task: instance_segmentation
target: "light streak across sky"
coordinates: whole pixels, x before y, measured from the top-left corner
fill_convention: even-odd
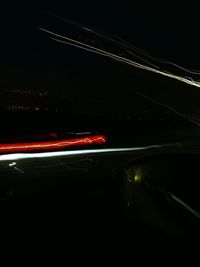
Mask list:
[[[148,71],[167,77],[171,78],[190,85],[196,87],[200,87],[200,82],[196,79],[190,77],[189,78],[190,74],[200,77],[200,71],[194,70],[189,70],[174,63],[160,59],[157,59],[151,56],[147,53],[141,51],[130,44],[118,38],[117,39],[113,36],[101,33],[98,32],[74,22],[67,20],[53,14],[50,14],[78,28],[82,31],[85,31],[103,39],[103,40],[108,41],[113,44],[118,48],[126,52],[126,56],[122,56],[110,51],[106,48],[100,48],[94,45],[86,43],[85,41],[80,41],[74,38],[70,38],[69,36],[59,34],[44,27],[38,28],[50,35],[48,36],[55,41],[81,49],[90,52],[104,56],[108,57],[114,60],[128,65],[136,68],[141,69]],[[170,65],[179,70],[183,71],[185,75],[182,76],[171,72],[164,68],[163,65]],[[160,63],[160,66],[155,64]],[[133,59],[130,58],[132,55]]]

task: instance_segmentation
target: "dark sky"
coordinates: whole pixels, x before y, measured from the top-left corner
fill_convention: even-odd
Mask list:
[[[46,36],[37,29],[41,26],[48,26],[49,22],[42,10],[46,10],[66,18],[118,36],[138,47],[148,52],[156,57],[166,59],[191,69],[200,69],[200,38],[198,37],[199,27],[199,6],[198,1],[190,1],[187,5],[183,3],[180,5],[171,4],[167,1],[156,4],[150,1],[143,2],[127,1],[107,1],[103,0],[99,1],[70,1],[43,2],[37,3],[30,1],[23,5],[18,3],[1,6],[0,12],[1,18],[1,33],[0,52],[1,57],[0,68],[2,76],[1,82],[2,86],[6,86],[11,76],[13,82],[25,81],[31,79],[33,87],[35,81],[34,77],[41,78],[41,86],[46,87],[44,75],[49,76],[57,70],[55,81],[55,85],[59,80],[61,84],[64,80],[77,79],[82,73],[100,73],[103,77],[111,73],[116,74],[124,69],[119,69],[107,59],[98,56],[90,57],[82,51],[56,44],[46,38]]]
[[[192,68],[200,68],[200,53],[199,48],[200,42],[198,37],[199,29],[199,14],[200,4],[196,1],[190,1],[186,4],[183,0],[180,5],[166,1],[160,1],[160,4],[155,4],[151,1],[139,1],[139,4],[135,1],[107,1],[103,0],[99,1],[70,1],[53,1],[45,2],[40,2],[39,4],[29,1],[24,5],[17,3],[1,7],[1,19],[2,17],[1,30],[4,32],[9,32],[9,36],[7,43],[12,40],[12,45],[17,45],[18,40],[16,40],[18,34],[32,27],[37,26],[38,20],[41,15],[40,10],[45,9],[72,20],[91,26],[98,28],[121,37],[132,43],[136,46],[148,51],[156,56],[167,58],[173,61],[179,62]]]
[[[124,109],[132,106],[132,99],[129,95],[133,88],[150,96],[154,93],[161,104],[170,105],[179,112],[183,112],[198,118],[200,117],[198,106],[200,95],[196,87],[188,97],[188,87],[173,80],[168,81],[162,76],[156,76],[144,71],[132,70],[131,68],[112,61],[107,58],[92,55],[75,48],[56,43],[48,38],[38,27],[48,27],[54,25],[50,18],[42,10],[49,11],[65,18],[114,35],[120,37],[156,57],[168,60],[190,69],[200,69],[199,9],[200,5],[197,1],[192,0],[187,3],[176,4],[168,1],[160,1],[160,4],[155,4],[151,1],[104,1],[67,1],[42,2],[38,3],[28,0],[26,4],[19,4],[16,0],[15,4],[1,5],[0,12],[1,23],[0,62],[0,89],[27,89],[66,93],[72,106],[74,98],[82,101],[82,105],[75,105],[81,109],[92,103],[89,107],[93,109],[98,101],[100,108],[104,98],[111,98],[108,102],[109,109],[113,109],[113,97],[115,97],[117,110],[122,97],[127,96],[120,108]],[[84,99],[88,100],[85,106]],[[123,92],[125,88],[128,93]]]

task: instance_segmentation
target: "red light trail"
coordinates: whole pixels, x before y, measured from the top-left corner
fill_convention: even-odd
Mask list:
[[[101,135],[96,135],[92,136],[84,137],[67,139],[52,141],[31,142],[18,143],[2,144],[0,144],[0,153],[8,153],[38,151],[46,151],[53,150],[53,151],[62,149],[70,147],[82,146],[91,145],[100,145],[105,143],[107,139],[105,136]]]

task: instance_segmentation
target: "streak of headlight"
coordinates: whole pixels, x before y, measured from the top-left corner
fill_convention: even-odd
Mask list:
[[[93,34],[96,36],[101,37],[101,38],[109,41],[116,45],[128,53],[136,57],[146,63],[155,67],[156,68],[160,68],[147,60],[141,57],[145,57],[162,64],[170,65],[182,70],[186,72],[191,74],[200,75],[200,71],[198,70],[193,70],[187,69],[179,65],[169,61],[163,59],[159,59],[152,56],[146,51],[143,50],[136,47],[119,37],[111,34],[106,33],[101,31],[101,32],[95,30],[91,28],[86,27],[86,26],[70,20],[57,15],[55,13],[45,10],[41,10],[45,13],[62,21],[72,25],[80,29]],[[140,55],[142,56],[140,56],[136,55],[136,53]]]
[[[65,151],[53,152],[33,153],[22,153],[12,154],[0,155],[0,162],[3,161],[13,160],[28,159],[46,158],[55,157],[75,156],[78,155],[86,155],[90,154],[119,153],[128,152],[141,151],[146,150],[159,148],[164,146],[166,145],[153,145],[151,146],[140,147],[122,148],[115,148],[99,149],[81,150]]]
[[[178,203],[185,208],[190,212],[196,216],[196,217],[200,218],[200,212],[198,212],[193,209],[187,204],[180,199],[176,196],[171,193],[169,193],[172,198]]]
[[[146,70],[155,73],[174,79],[185,83],[200,88],[200,82],[191,80],[184,77],[179,76],[163,70],[156,69],[152,67],[147,66],[143,64],[141,64],[129,59],[109,52],[103,49],[100,49],[95,47],[76,40],[56,33],[43,28],[39,29],[51,35],[62,39],[60,40],[54,37],[54,40],[74,46],[79,48],[85,50],[108,57],[109,57],[115,60],[137,68]],[[67,42],[64,41],[67,40]]]

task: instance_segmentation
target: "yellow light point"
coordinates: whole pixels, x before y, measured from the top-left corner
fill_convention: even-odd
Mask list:
[[[136,183],[140,183],[142,180],[142,175],[143,177],[142,172],[143,171],[139,168],[135,170],[134,181]]]
[[[136,173],[134,179],[135,182],[137,183],[141,182],[141,175],[138,173]]]

